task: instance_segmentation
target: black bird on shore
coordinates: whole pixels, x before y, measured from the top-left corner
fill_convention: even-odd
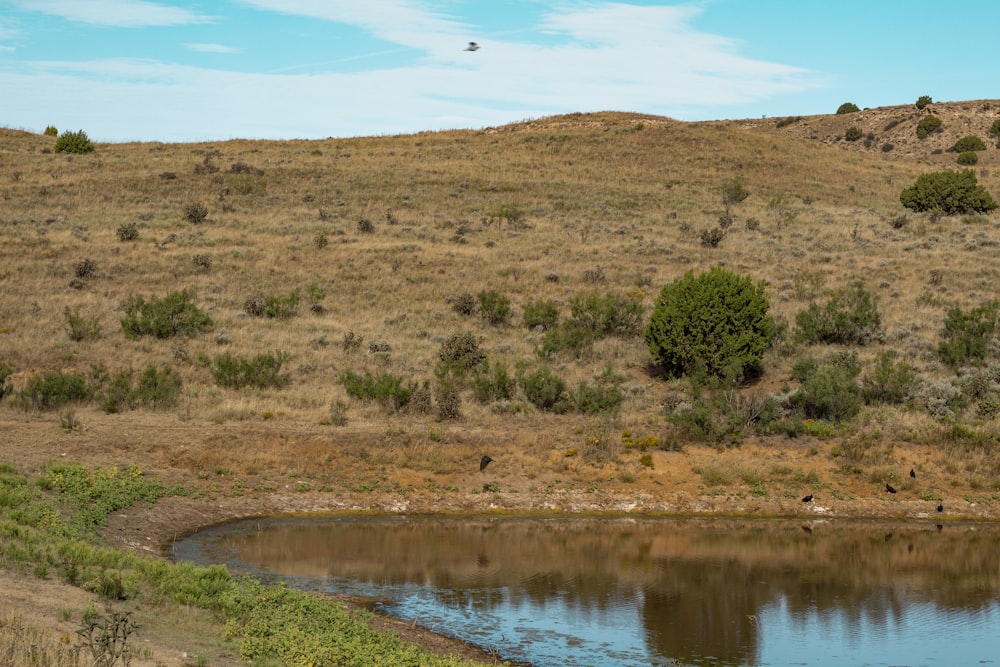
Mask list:
[[[914,469],[912,467],[909,473],[909,475],[910,477],[915,479],[916,478],[916,474]]]
[[[489,463],[490,463],[494,460],[490,456],[484,455],[480,461],[480,472],[483,472]]]
[[[804,532],[811,535],[813,531],[811,527],[807,525],[802,525],[801,527]]]
[[[888,483],[885,484],[885,489],[887,493],[893,494],[897,493],[896,489],[893,487]]]
[[[804,503],[808,503],[812,501],[813,499],[813,494],[810,494],[802,498],[802,502]]]
[[[943,512],[943,504],[938,504],[936,510],[936,511],[940,513]]]

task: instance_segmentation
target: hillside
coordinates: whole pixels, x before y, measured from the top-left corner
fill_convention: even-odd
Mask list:
[[[316,141],[224,141],[195,144],[98,144],[90,155],[55,154],[53,137],[0,129],[0,365],[8,376],[0,406],[0,463],[33,476],[57,460],[141,470],[151,479],[184,485],[190,494],[112,514],[104,537],[113,545],[151,555],[182,533],[235,517],[284,512],[375,510],[393,512],[586,511],[895,517],[942,522],[1000,517],[1000,367],[995,336],[982,363],[954,369],[939,354],[947,315],[954,306],[967,313],[997,298],[999,214],[946,217],[911,213],[899,204],[899,193],[923,173],[954,167],[953,141],[972,132],[986,139],[1000,101],[933,104],[943,131],[917,142],[913,105],[826,116],[691,123],[630,113],[571,114],[479,130]],[[662,375],[639,333],[663,285],[718,264],[763,284],[781,334],[763,358],[761,375],[738,387]],[[829,401],[862,396],[861,384],[885,382],[885,358],[914,374],[903,398],[865,401],[845,419],[813,417],[796,408],[809,363],[857,370],[856,384],[829,385]],[[877,306],[881,324],[859,346],[797,342],[797,316],[848,288],[861,288]],[[139,305],[166,302],[173,296],[210,318],[189,329],[130,336]],[[205,635],[196,619],[190,633],[147,609],[144,618],[162,664],[164,651]],[[66,598],[54,582],[43,591],[19,581],[19,594],[35,596],[37,623],[47,628]],[[616,315],[642,314],[610,335],[574,339],[574,320],[599,321],[610,307]],[[996,141],[990,140],[974,173],[994,198],[1000,196]],[[547,374],[564,382],[556,410],[537,405],[528,390]],[[727,212],[721,189],[738,178],[750,195]],[[467,376],[441,366],[456,358],[481,361]],[[875,135],[868,145],[841,139],[851,125]],[[212,664],[237,664],[224,647],[214,647]],[[357,398],[365,377],[382,401]],[[480,472],[483,453],[494,461]]]

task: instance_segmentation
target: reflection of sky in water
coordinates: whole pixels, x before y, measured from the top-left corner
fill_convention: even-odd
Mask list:
[[[783,597],[761,610],[757,620],[760,631],[760,665],[890,665],[897,666],[946,665],[963,666],[995,664],[1000,658],[1000,601],[978,611],[943,609],[932,603],[909,601],[898,614],[875,617],[866,614],[856,617],[844,611],[791,613]]]
[[[996,593],[998,532],[981,528],[944,534],[921,526],[906,528],[906,541],[884,539],[881,530],[804,533],[798,525],[756,524],[747,528],[653,523],[630,526],[593,523],[574,531],[555,520],[547,530],[508,534],[504,521],[465,533],[453,533],[462,520],[430,522],[354,518],[331,527],[333,537],[310,534],[298,543],[299,532],[268,532],[267,521],[216,527],[175,544],[174,558],[204,564],[223,561],[234,571],[285,580],[300,588],[375,598],[381,610],[432,630],[541,667],[660,665],[890,665],[895,666],[996,664],[1000,655],[1000,600]],[[523,557],[528,539],[536,546],[546,540],[567,548],[562,561]],[[428,533],[426,542],[411,541],[410,523]],[[386,575],[382,564],[403,561],[409,566]],[[368,547],[353,547],[350,536],[368,538]],[[302,543],[315,546],[313,556],[302,557]],[[279,559],[269,562],[261,556],[277,552]],[[821,545],[830,556],[814,559]],[[593,535],[607,540],[594,549]],[[344,531],[350,525],[363,527],[363,532]],[[438,545],[450,540],[450,549],[442,552]],[[394,529],[399,541],[386,540]]]

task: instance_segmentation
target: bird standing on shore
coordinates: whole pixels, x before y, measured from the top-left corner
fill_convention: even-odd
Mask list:
[[[490,456],[484,455],[480,461],[480,472],[483,472],[489,463],[490,463],[494,460]]]
[[[889,484],[887,482],[885,485],[885,489],[887,493],[893,494],[897,493],[896,489]]]
[[[812,495],[814,494],[810,494],[802,498],[802,502],[804,503],[808,503],[812,501],[814,496]]]
[[[914,469],[912,467],[911,470],[909,472],[909,476],[914,479],[916,478],[916,474]]]

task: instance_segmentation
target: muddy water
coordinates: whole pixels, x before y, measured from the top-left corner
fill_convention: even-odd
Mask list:
[[[340,516],[250,520],[204,530],[174,545],[173,557],[202,564],[226,562],[233,571],[283,579],[302,588],[375,597],[383,611],[494,650],[501,656],[541,666],[586,665],[968,665],[1000,662],[1000,526],[886,522],[689,520],[646,518]]]

